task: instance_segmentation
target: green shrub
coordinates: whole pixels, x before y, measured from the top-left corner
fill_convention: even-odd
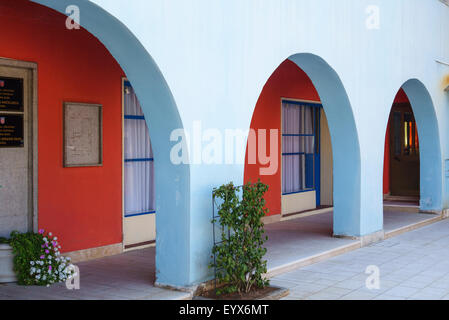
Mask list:
[[[269,187],[259,181],[254,184],[249,183],[242,187],[236,187],[231,183],[214,189],[213,194],[214,200],[218,210],[218,219],[212,222],[221,224],[221,242],[213,247],[212,252],[216,260],[210,264],[210,268],[216,268],[218,282],[224,285],[223,289],[217,290],[217,294],[228,293],[249,293],[254,287],[263,288],[269,285],[269,281],[262,276],[267,272],[267,261],[262,259],[267,251],[263,246],[268,239],[265,235],[264,225],[261,219],[269,212],[265,207],[264,195]]]
[[[18,280],[18,284],[23,285],[30,285],[34,284],[34,278],[30,277],[29,273],[30,271],[30,262],[38,259],[41,252],[41,243],[43,243],[43,235],[29,232],[30,233],[20,233],[16,231],[13,231],[10,236],[9,243],[13,249],[14,259],[14,270],[16,273]]]

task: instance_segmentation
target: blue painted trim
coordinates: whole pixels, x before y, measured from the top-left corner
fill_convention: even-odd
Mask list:
[[[132,214],[125,214],[125,218],[139,216],[149,215],[156,214],[156,211],[149,211],[147,212],[138,213]]]
[[[154,162],[154,158],[135,158],[133,159],[125,159],[125,162]]]
[[[282,193],[283,197],[285,195],[290,195],[304,193],[308,192],[317,191],[315,188],[314,189],[310,189],[298,191],[286,193]]]
[[[282,153],[282,156],[287,156],[302,155],[312,155],[315,153],[306,153],[302,152],[304,153]]]
[[[130,82],[131,81],[124,81],[124,86],[127,87],[132,88],[132,86]]]
[[[323,107],[321,103],[302,102],[298,101],[293,101],[286,99],[282,99],[282,104],[292,104],[301,107],[307,106],[311,107],[316,108],[312,113],[313,123],[315,130],[313,134],[282,134],[282,137],[314,137],[318,139],[315,142],[315,148],[313,153],[297,152],[299,153],[281,153],[282,156],[313,155],[313,160],[314,166],[312,170],[313,174],[313,180],[314,188],[288,193],[282,193],[282,195],[288,195],[301,193],[313,191],[316,191],[316,203],[319,207],[321,200],[320,193],[321,187],[320,182],[321,184],[321,172],[320,174],[321,167],[320,163],[321,159],[321,122],[320,124],[321,116],[321,110]]]
[[[132,115],[124,115],[124,119],[131,120],[145,120],[145,117],[144,116]]]
[[[323,107],[321,103],[305,102],[296,101],[292,101],[287,99],[282,99],[282,103],[292,104],[300,106],[308,106],[317,108],[321,108]]]
[[[318,208],[321,204],[321,114],[322,110],[318,110],[317,113],[318,132],[317,130],[318,138],[317,144],[318,142],[317,149],[315,155],[315,177],[316,199],[316,204]]]

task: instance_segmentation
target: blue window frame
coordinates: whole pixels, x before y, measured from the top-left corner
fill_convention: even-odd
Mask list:
[[[124,87],[125,102],[124,105],[124,156],[125,168],[124,177],[125,181],[124,200],[125,210],[124,214],[126,218],[145,215],[155,214],[154,179],[154,159],[147,125],[140,105],[131,84],[125,80]]]
[[[320,120],[322,104],[284,100],[282,102],[282,194],[285,195],[311,191],[316,191],[317,197],[317,206],[320,202],[319,194],[320,186]]]

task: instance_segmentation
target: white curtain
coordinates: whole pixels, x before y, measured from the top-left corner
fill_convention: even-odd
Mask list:
[[[125,115],[124,126],[124,146],[125,168],[124,176],[125,184],[125,188],[124,192],[125,198],[125,215],[139,214],[151,212],[155,209],[154,198],[154,162],[149,133],[146,121],[142,119],[143,115],[141,108],[133,89],[127,85],[125,93],[125,102],[124,111]]]
[[[306,170],[312,169],[306,167],[306,154],[314,154],[315,150],[315,136],[308,136],[315,134],[314,125],[314,109],[313,107],[285,102],[283,104],[283,139],[282,143],[283,149],[282,164],[283,172],[282,170],[283,178],[282,176],[283,193],[291,193],[306,190]]]

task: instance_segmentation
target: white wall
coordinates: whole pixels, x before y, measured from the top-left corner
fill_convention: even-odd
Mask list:
[[[295,53],[311,53],[324,59],[338,74],[345,88],[352,107],[360,145],[361,175],[359,235],[365,235],[382,229],[382,175],[385,132],[391,105],[398,90],[409,79],[418,78],[429,91],[434,102],[440,140],[435,140],[443,152],[434,170],[438,176],[445,158],[449,158],[449,97],[442,89],[444,78],[449,75],[449,65],[437,63],[436,59],[449,62],[449,8],[437,0],[244,0],[197,0],[185,1],[135,0],[131,1],[113,0],[94,0],[94,2],[122,21],[138,39],[155,60],[167,82],[176,102],[185,130],[192,132],[194,121],[200,120],[204,128],[249,128],[252,114],[263,85],[281,62]],[[190,266],[190,281],[195,282],[211,278],[207,265],[212,242],[210,221],[212,188],[232,180],[237,184],[243,182],[243,164],[227,165],[190,165]],[[379,29],[367,29],[368,9],[373,5],[379,9],[380,20]],[[428,204],[429,208],[440,209],[449,205],[447,185],[442,200],[437,194]],[[433,184],[439,186],[443,183],[442,178]],[[35,0],[42,3],[50,3],[50,0]]]

